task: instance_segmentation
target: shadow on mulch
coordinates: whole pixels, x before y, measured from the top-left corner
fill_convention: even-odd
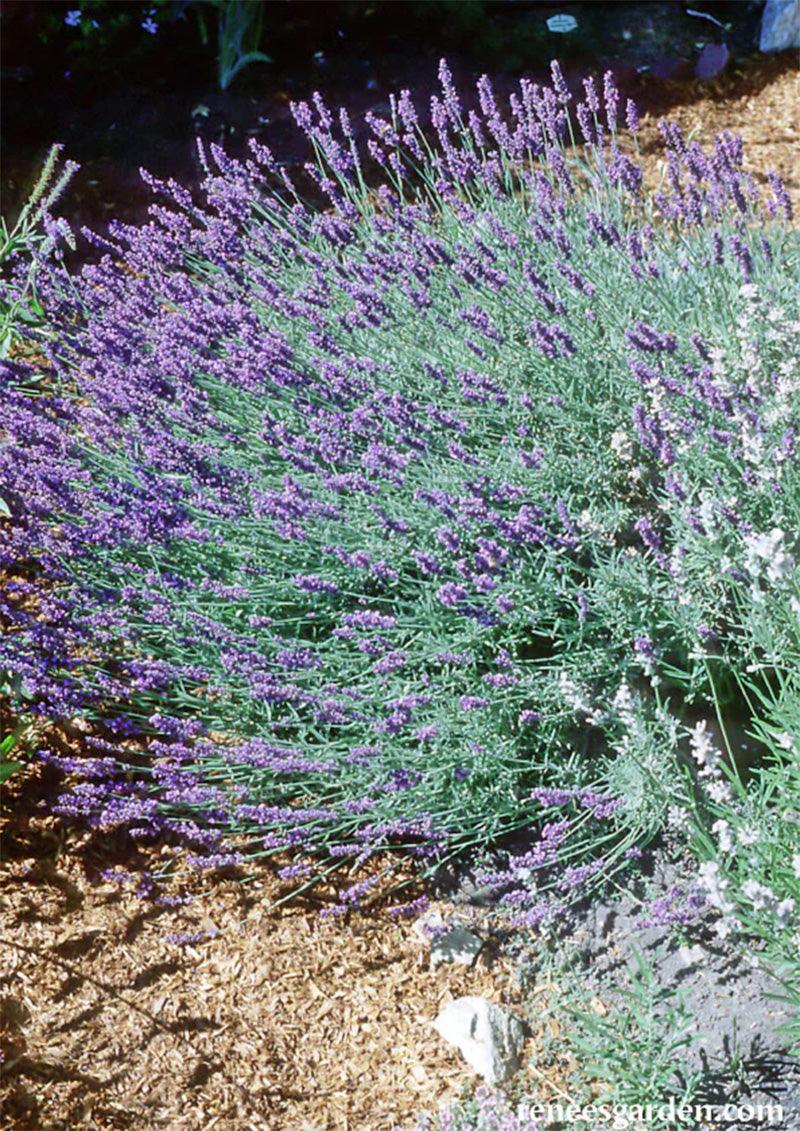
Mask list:
[[[129,886],[110,885],[102,876],[107,867],[119,864],[139,877],[170,861],[171,846],[127,847],[124,838],[61,828],[45,811],[61,786],[51,770],[31,765],[11,779],[4,808],[6,850],[0,880],[4,965],[0,975],[0,1040],[5,1064],[1,1089],[7,1125],[25,1131],[47,1127],[108,1129],[224,1126],[234,1131],[274,1131],[278,1128],[341,1131],[367,1125],[379,1131],[413,1123],[416,1111],[431,1110],[453,1095],[464,1078],[463,1067],[430,1026],[445,1001],[469,992],[512,1005],[518,990],[502,962],[483,959],[473,968],[429,969],[425,949],[412,935],[410,926],[377,911],[346,924],[323,920],[318,910],[337,896],[333,889],[275,909],[285,887],[268,867],[253,867],[248,881],[179,871],[161,903],[143,902]]]
[[[586,39],[550,36],[546,43],[535,39],[526,69],[513,61],[515,40],[505,23],[525,4],[495,5],[490,23],[503,26],[512,61],[508,73],[499,69],[507,52],[492,52],[481,42],[462,43],[434,33],[410,45],[414,30],[395,15],[400,3],[383,4],[385,26],[347,26],[344,38],[336,38],[340,6],[332,5],[330,19],[318,19],[319,7],[285,3],[273,30],[275,64],[265,68],[247,68],[227,92],[214,89],[210,65],[187,41],[176,43],[174,57],[167,51],[146,57],[137,68],[106,76],[66,75],[44,57],[15,69],[13,62],[28,59],[20,44],[7,48],[4,118],[3,210],[13,215],[33,183],[48,147],[56,140],[65,142],[65,154],[82,165],[59,209],[71,224],[104,231],[111,218],[137,223],[144,219],[152,197],[138,174],[141,165],[158,177],[171,177],[194,189],[202,178],[194,139],[221,143],[234,154],[243,153],[249,136],[267,143],[290,172],[297,173],[310,156],[306,140],[294,124],[289,105],[319,88],[331,106],[345,105],[363,135],[363,113],[388,114],[388,92],[409,88],[423,114],[437,83],[437,58],[445,53],[467,106],[474,100],[474,80],[483,70],[490,74],[500,97],[507,95],[522,72],[537,81],[547,81],[550,56],[559,54],[569,81],[578,90],[580,76],[613,67],[625,97],[635,97],[643,113],[660,114],[706,99],[721,103],[733,97],[754,96],[797,64],[793,52],[767,57],[741,54],[752,49],[759,17],[754,6],[726,71],[705,83],[692,77],[700,41],[717,39],[720,33],[703,20],[688,17],[681,5],[663,3],[603,5],[573,3]],[[530,4],[530,19],[543,26],[547,6]],[[731,14],[733,24],[743,21],[742,6]],[[312,37],[317,37],[324,50],[312,54]]]

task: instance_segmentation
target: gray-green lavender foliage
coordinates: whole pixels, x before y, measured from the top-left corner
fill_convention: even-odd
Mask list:
[[[94,242],[107,254],[74,277],[54,262],[40,291],[47,323],[27,335],[48,356],[52,398],[30,393],[35,366],[5,365],[0,467],[12,520],[4,556],[6,634],[0,660],[19,712],[92,720],[94,759],[55,762],[82,781],[60,801],[61,812],[139,836],[180,835],[211,865],[280,852],[295,881],[402,846],[434,866],[446,853],[491,844],[513,829],[529,829],[533,847],[498,876],[519,924],[534,927],[671,825],[697,836],[707,859],[697,881],[727,923],[713,862],[735,872],[713,827],[726,814],[775,813],[773,779],[797,753],[798,734],[787,728],[782,759],[742,771],[736,749],[715,753],[708,725],[768,726],[798,656],[798,503],[797,238],[778,213],[791,205],[776,177],[766,193],[744,172],[740,141],[722,134],[709,154],[664,122],[668,174],[658,191],[645,191],[636,150],[637,117],[606,77],[601,94],[590,80],[577,107],[556,66],[551,89],[525,81],[502,110],[485,78],[478,83],[477,109],[462,108],[446,68],[425,129],[404,91],[385,120],[366,116],[367,144],[318,97],[294,108],[316,156],[308,171],[330,206],[315,209],[262,145],[240,162],[211,147],[202,208],[179,185],[151,183],[162,199],[143,228],[116,226]],[[797,908],[781,863],[772,903],[754,909],[778,938],[796,939]],[[341,914],[370,889],[370,876],[343,892]],[[780,852],[794,852],[796,828],[787,821]]]

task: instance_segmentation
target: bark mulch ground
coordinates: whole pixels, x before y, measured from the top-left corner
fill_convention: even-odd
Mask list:
[[[725,130],[742,136],[744,143],[745,167],[763,185],[769,170],[775,169],[786,183],[797,219],[800,214],[800,76],[796,51],[766,58],[741,70],[725,72],[711,82],[675,85],[666,82],[658,93],[664,115],[681,126],[687,135],[705,145],[710,144],[715,134]],[[663,144],[657,125],[658,113],[652,113],[643,119],[640,143],[652,179],[657,179],[663,167],[661,155]]]
[[[110,845],[105,862],[101,837],[64,833],[20,794],[37,786],[21,780],[9,800],[0,901],[4,963],[0,979],[0,1027],[4,1056],[5,1125],[21,1129],[89,1128],[250,1129],[254,1131],[387,1131],[458,1092],[464,1070],[429,1024],[446,1001],[463,994],[480,994],[500,1004],[515,1001],[512,975],[502,962],[480,958],[474,968],[446,967],[430,972],[427,946],[415,937],[408,921],[393,919],[384,909],[346,923],[320,917],[326,893],[273,908],[285,887],[266,866],[249,879],[180,876],[170,889],[190,901],[169,907],[138,898],[133,888],[104,880],[97,868],[120,863],[119,844]],[[158,863],[151,853],[139,853],[133,872]]]

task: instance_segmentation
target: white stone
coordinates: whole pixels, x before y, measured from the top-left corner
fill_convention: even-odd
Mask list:
[[[759,50],[764,53],[780,51],[795,47],[800,47],[800,0],[767,0],[763,11],[759,42]]]
[[[435,969],[439,966],[446,963],[456,963],[469,966],[474,962],[483,945],[482,940],[471,932],[461,927],[456,927],[434,937],[431,946],[431,968]]]
[[[519,1055],[524,1039],[524,1028],[522,1022],[498,1006],[480,997],[466,996],[449,1003],[439,1014],[433,1024],[438,1033],[449,1043],[457,1047],[471,1068],[491,1085],[505,1081],[519,1066]]]
[[[693,946],[683,946],[679,948],[678,953],[680,960],[684,967],[689,968],[695,967],[699,965],[705,960],[707,956],[703,947],[699,945]]]

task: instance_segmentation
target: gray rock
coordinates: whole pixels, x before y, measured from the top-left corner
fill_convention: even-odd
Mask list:
[[[496,888],[480,883],[473,869],[467,867],[460,869],[453,869],[448,879],[449,883],[448,898],[455,904],[467,904],[479,907],[490,907],[498,902],[498,893]]]
[[[466,996],[449,1003],[439,1014],[433,1024],[438,1033],[449,1043],[457,1047],[471,1068],[492,1086],[509,1078],[519,1066],[519,1055],[524,1039],[524,1028],[522,1022],[498,1006],[480,997]]]
[[[619,913],[617,908],[601,903],[594,906],[594,921],[593,926],[596,937],[602,940],[606,939],[611,933]]]
[[[427,911],[414,922],[411,929],[413,934],[419,941],[427,943],[447,930],[446,923],[439,911]]]
[[[435,969],[442,964],[455,963],[466,965],[472,965],[481,949],[483,944],[481,939],[471,932],[461,927],[456,927],[434,937],[431,947],[431,968]]]
[[[657,996],[673,994],[672,1005],[682,1002],[692,1020],[690,1030],[694,1043],[682,1052],[685,1073],[699,1073],[702,1101],[720,1105],[730,1101],[746,1083],[748,1103],[780,1102],[784,1111],[780,1131],[800,1131],[800,1065],[789,1054],[784,1026],[791,1018],[791,1005],[781,999],[781,987],[759,963],[757,952],[733,938],[717,938],[713,914],[706,913],[679,934],[668,926],[642,927],[651,900],[668,896],[673,887],[684,888],[693,880],[692,864],[672,861],[666,853],[655,852],[652,859],[644,905],[628,893],[614,903],[590,905],[576,909],[570,921],[571,945],[584,961],[580,974],[581,989],[613,1009],[629,1005],[625,993],[643,957],[650,969]]]
[[[708,43],[704,46],[695,64],[694,72],[697,78],[703,81],[708,81],[722,72],[728,64],[731,56],[728,47],[723,44]]]
[[[767,0],[763,11],[758,49],[763,53],[775,52],[800,47],[800,0]]]
[[[692,946],[681,946],[678,950],[678,956],[682,964],[686,968],[694,968],[700,965],[704,961],[706,954],[702,946],[698,945]]]

